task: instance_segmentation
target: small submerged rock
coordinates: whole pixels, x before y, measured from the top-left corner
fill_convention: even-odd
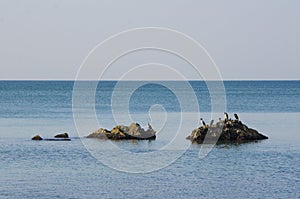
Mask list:
[[[71,141],[71,139],[67,138],[49,138],[45,139],[42,140],[46,141]]]
[[[268,139],[268,137],[259,133],[257,130],[250,128],[237,119],[236,120],[226,119],[223,121],[221,120],[216,124],[207,125],[205,124],[198,128],[193,130],[191,134],[186,138],[192,141],[194,143],[202,144],[205,139],[205,143],[215,143],[219,144],[230,143],[240,143],[261,140]]]
[[[54,137],[57,138],[69,138],[68,132],[67,134],[66,132],[64,133],[55,135]]]
[[[109,130],[101,128],[95,131],[86,137],[87,138],[97,138],[102,139],[121,140],[128,140],[132,139],[139,140],[152,140],[156,139],[156,130],[155,132],[149,124],[148,130],[144,130],[138,123],[132,123],[130,126],[118,125],[113,128],[114,129]]]
[[[40,135],[36,135],[32,137],[32,140],[43,140],[43,139]]]

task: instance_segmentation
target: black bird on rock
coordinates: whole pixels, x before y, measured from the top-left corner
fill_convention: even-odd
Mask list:
[[[148,125],[148,129],[152,129],[152,127],[148,121],[147,127]]]
[[[212,127],[214,123],[214,120],[211,120],[210,125],[210,127]]]
[[[224,112],[225,121],[227,121],[229,118],[228,113]]]
[[[206,124],[203,119],[204,118],[200,118],[200,123],[201,121],[202,126],[206,126]]]
[[[237,114],[235,112],[234,116],[237,121],[239,121],[239,118]]]

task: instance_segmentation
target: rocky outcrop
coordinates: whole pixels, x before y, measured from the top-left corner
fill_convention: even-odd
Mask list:
[[[205,143],[215,143],[219,144],[230,143],[239,143],[268,139],[268,137],[259,133],[259,132],[253,129],[249,128],[239,120],[228,120],[224,121],[220,121],[216,124],[210,125],[212,126],[205,125],[193,130],[191,134],[186,138],[192,141],[194,143],[202,144],[203,143],[205,138]]]
[[[43,140],[43,139],[40,135],[36,135],[32,137],[32,140]]]
[[[69,138],[68,132],[67,134],[66,132],[64,133],[55,135],[54,137],[57,138]]]
[[[127,139],[146,140],[152,140],[156,139],[156,131],[154,131],[151,126],[146,130],[145,130],[137,123],[132,123],[130,126],[118,125],[113,128],[114,129],[109,130],[101,128],[87,136],[86,138],[96,138],[103,139],[122,140]]]

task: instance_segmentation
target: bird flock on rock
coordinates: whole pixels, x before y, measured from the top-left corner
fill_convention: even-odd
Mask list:
[[[224,112],[224,119],[223,121],[220,117],[219,120],[216,124],[217,125],[216,126],[220,126],[229,122],[229,123],[233,120],[230,118],[229,117],[228,113]],[[215,126],[214,123],[214,121],[213,118],[208,126],[205,121],[204,122],[203,118],[200,118],[200,123],[202,126],[203,127],[211,127]],[[237,114],[235,112],[233,115],[234,117],[236,122],[239,122],[239,118]]]

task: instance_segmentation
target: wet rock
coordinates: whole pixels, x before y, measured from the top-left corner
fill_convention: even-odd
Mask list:
[[[69,137],[68,133],[61,133],[63,134],[58,134],[53,137],[57,138],[69,138]]]
[[[239,143],[268,139],[268,137],[259,133],[257,130],[249,128],[244,124],[240,121],[236,120],[229,120],[227,121],[223,121],[223,125],[207,126],[203,126],[193,130],[191,134],[186,138],[188,139],[195,143],[201,144],[205,142],[206,143],[215,143],[219,144],[228,143]]]
[[[109,130],[101,128],[87,136],[86,138],[96,138],[103,139],[122,140],[126,139],[141,140],[152,140],[156,139],[156,130],[155,132],[152,128],[148,128],[146,131],[137,123],[133,123],[128,126],[120,125],[115,126],[113,129]]]
[[[49,138],[51,139],[43,139],[43,141],[71,141],[71,139],[67,138],[53,138],[55,139]]]
[[[43,140],[43,138],[39,135],[34,135],[36,136],[32,137],[32,140]]]

